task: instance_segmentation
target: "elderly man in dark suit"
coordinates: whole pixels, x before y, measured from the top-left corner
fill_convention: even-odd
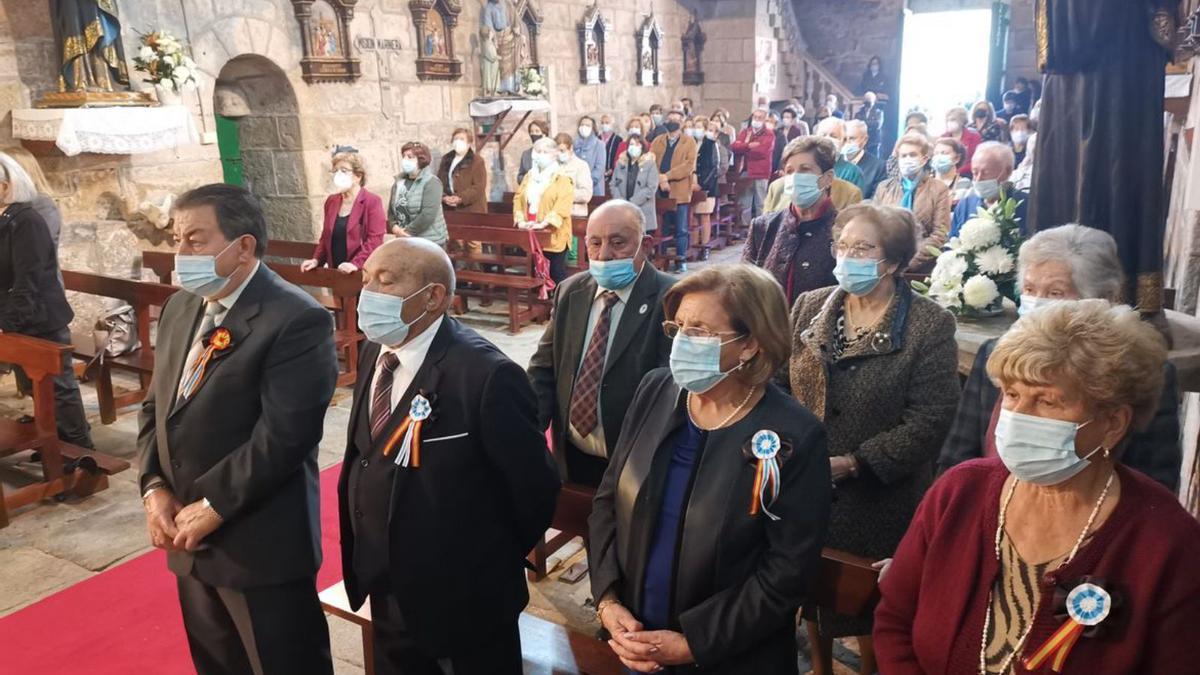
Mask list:
[[[140,481],[152,545],[168,551],[168,566],[177,576],[179,599],[193,660],[198,673],[332,673],[327,626],[315,589],[315,576],[321,562],[317,452],[337,374],[332,318],[311,296],[284,281],[260,261],[267,244],[266,222],[257,200],[241,187],[213,184],[186,193],[175,204],[173,213],[178,244],[176,271],[185,293],[174,294],[162,310],[153,383],[139,418]]]
[[[517,675],[523,669],[517,619],[528,601],[523,559],[551,522],[560,485],[537,419],[536,400],[523,371],[488,341],[447,315],[456,281],[452,264],[442,248],[422,239],[406,238],[387,243],[372,254],[364,267],[365,284],[358,307],[359,324],[369,341],[362,351],[343,467],[338,486],[344,580],[351,604],[357,609],[369,597],[373,621],[376,673],[453,673],[457,675]]]
[[[555,456],[564,480],[596,488],[602,479],[611,450],[615,446],[630,402],[643,376],[652,369],[667,365],[671,345],[662,330],[664,295],[675,280],[646,263],[651,240],[646,234],[642,210],[625,200],[610,200],[594,211],[589,218],[586,235],[589,269],[564,281],[557,291],[554,314],[527,369],[538,398],[541,428],[552,425]]]

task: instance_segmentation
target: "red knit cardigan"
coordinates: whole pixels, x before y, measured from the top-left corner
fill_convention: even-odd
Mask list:
[[[1063,675],[1176,674],[1200,672],[1200,660],[1194,650],[1200,643],[1200,524],[1181,507],[1172,493],[1137,472],[1118,467],[1122,495],[1113,513],[1064,569],[1046,574],[1033,630],[1021,657],[1032,655],[1063,622],[1054,616],[1054,590],[1059,583],[1069,585],[1086,575],[1104,580],[1104,587],[1118,594],[1123,604],[1105,620],[1106,634],[1079,639],[1065,664]],[[965,675],[978,673],[980,646],[989,592],[1000,570],[993,549],[1001,491],[1008,472],[999,459],[979,459],[959,465],[940,478],[925,496],[881,585],[882,599],[875,613],[874,640],[880,672],[886,675]],[[1020,664],[1014,672],[1030,673]],[[1037,672],[1050,673],[1048,664]]]

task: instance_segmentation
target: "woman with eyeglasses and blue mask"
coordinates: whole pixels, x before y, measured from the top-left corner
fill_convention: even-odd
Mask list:
[[[1138,445],[1133,431],[1153,418],[1162,388],[1167,347],[1161,335],[1128,307],[1090,299],[1052,304],[1023,316],[1001,340],[987,361],[987,371],[1002,391],[1002,408],[994,435],[1000,457],[967,462],[943,475],[925,497],[882,582],[874,634],[880,671],[887,674],[960,675],[966,673],[1179,674],[1196,672],[1194,649],[1200,637],[1200,578],[1195,573],[1195,561],[1200,558],[1200,526],[1169,491],[1124,465],[1124,457]]]
[[[823,421],[829,438],[828,459],[836,492],[826,546],[877,561],[891,557],[933,476],[933,462],[952,421],[959,394],[955,317],[928,298],[914,293],[901,276],[918,243],[917,227],[909,210],[861,203],[838,214],[830,252],[838,285],[802,294],[794,305],[792,355],[788,373],[791,389],[798,401]],[[849,617],[809,605],[804,611],[813,653],[814,674],[832,674],[831,649],[833,638],[858,636],[863,673],[875,673],[870,617]]]
[[[790,142],[784,152],[783,159],[785,175],[777,181],[784,185],[780,193],[786,195],[787,205],[779,211],[766,213],[752,221],[742,260],[762,268],[771,273],[784,290],[789,306],[804,292],[829,286],[834,282],[833,271],[834,261],[828,257],[828,247],[837,210],[830,196],[835,184],[834,167],[837,160],[835,143],[825,137],[804,136]]]
[[[771,380],[788,356],[786,301],[778,285],[768,273],[748,265],[710,267],[684,277],[664,296],[665,334],[673,340],[669,367],[650,371],[638,388],[593,505],[588,552],[592,590],[608,643],[626,667],[635,672],[679,672],[781,674],[796,674],[795,615],[816,578],[830,505],[830,483],[825,434],[817,420]]]
[[[1090,298],[1121,302],[1124,283],[1116,243],[1108,233],[1081,225],[1069,224],[1039,232],[1022,244],[1018,255],[1017,268],[1021,292],[1018,314],[1024,317],[1036,308],[1057,302]],[[954,422],[942,448],[938,464],[942,471],[971,459],[997,456],[994,434],[1001,408],[1000,391],[986,372],[988,360],[998,343],[998,339],[991,339],[981,345],[965,385]],[[1124,465],[1140,471],[1175,492],[1179,487],[1182,458],[1178,412],[1179,396],[1175,367],[1166,361],[1163,365],[1163,387],[1157,412],[1146,428],[1133,433],[1134,441],[1122,460]]]

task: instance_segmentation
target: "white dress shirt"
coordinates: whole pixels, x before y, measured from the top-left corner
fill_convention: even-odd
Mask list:
[[[424,331],[410,340],[399,348],[395,348],[382,345],[376,364],[369,392],[367,392],[368,400],[372,400],[382,369],[383,358],[389,353],[395,354],[399,360],[399,364],[394,372],[391,392],[390,411],[393,412],[412,383],[427,355],[433,341],[444,320],[441,316]]]
[[[583,436],[568,422],[568,437],[574,446],[587,454],[599,457],[608,457],[601,412],[601,396],[597,395],[597,424],[589,435]],[[616,334],[625,308],[637,279],[622,289],[614,291],[619,300],[612,306],[605,360],[606,366],[610,354],[613,340]],[[601,296],[607,290],[598,286],[593,301],[585,333],[584,341],[575,376],[577,380],[589,347],[593,332],[604,306]],[[571,414],[568,409],[568,420]]]

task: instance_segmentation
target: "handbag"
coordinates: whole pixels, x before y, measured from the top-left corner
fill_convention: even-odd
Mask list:
[[[115,357],[131,353],[142,347],[138,336],[136,311],[131,305],[123,303],[104,313],[96,322],[92,333],[97,353],[92,362],[107,356]]]
[[[556,284],[551,277],[549,260],[545,255],[538,239],[536,230],[530,228],[529,233],[530,245],[531,271],[534,278],[540,279],[544,282],[539,292],[539,299],[546,300],[549,296],[549,292],[554,289]]]

